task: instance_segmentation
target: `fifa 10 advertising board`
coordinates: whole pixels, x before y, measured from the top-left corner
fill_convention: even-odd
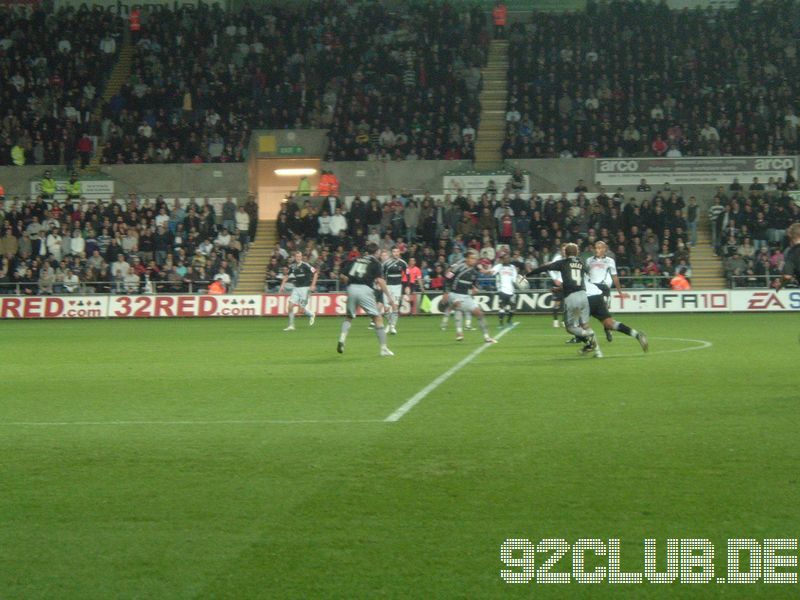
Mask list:
[[[164,295],[18,296],[6,295],[0,296],[0,319],[141,318],[271,317],[286,316],[288,308],[288,295],[262,294],[258,295]],[[675,292],[667,290],[632,290],[610,296],[611,313],[757,312],[783,312],[800,311],[800,289],[776,290],[732,290]],[[527,291],[516,294],[516,312],[520,314],[548,313],[552,311],[554,298],[550,291]],[[320,316],[344,316],[346,312],[346,293],[322,293],[311,295],[310,308]],[[416,311],[421,314],[443,314],[442,293],[432,293],[416,297]],[[493,292],[475,294],[476,303],[486,312],[496,312],[499,307],[499,296]],[[401,312],[408,315],[413,309],[406,297],[401,305]]]

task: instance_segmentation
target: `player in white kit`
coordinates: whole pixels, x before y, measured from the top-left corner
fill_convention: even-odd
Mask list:
[[[499,308],[498,312],[499,324],[502,327],[504,316],[506,319],[506,324],[510,325],[513,318],[516,300],[515,293],[515,285],[519,274],[515,265],[511,263],[511,255],[507,252],[502,252],[500,255],[501,262],[494,265],[489,272],[496,277],[496,286],[499,297]]]
[[[589,271],[589,281],[599,288],[602,292],[607,303],[610,298],[610,291],[612,282],[619,292],[622,293],[622,287],[618,277],[616,263],[613,257],[607,256],[608,245],[602,241],[597,241],[594,246],[595,255],[587,260],[586,264]],[[610,328],[605,330],[607,340],[611,342],[613,338]]]

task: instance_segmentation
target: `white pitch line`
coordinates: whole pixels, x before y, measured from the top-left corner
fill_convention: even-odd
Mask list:
[[[459,362],[437,378],[409,399],[402,405],[387,417],[383,420],[386,422],[395,422],[399,420],[427,396],[438,387],[445,382],[457,372],[472,361],[481,353],[491,346],[488,344],[483,344]],[[516,321],[511,327],[500,332],[495,339],[499,339],[518,325]]]
[[[337,420],[273,420],[195,420],[149,421],[145,420],[89,421],[40,422],[0,422],[0,427],[5,426],[130,426],[151,425],[155,426],[164,425],[168,426],[175,425],[250,425],[273,424],[337,424],[360,423],[382,423],[383,419],[351,420],[347,419]]]

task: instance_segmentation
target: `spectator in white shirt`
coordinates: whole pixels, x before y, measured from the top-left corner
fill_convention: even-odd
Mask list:
[[[235,219],[236,227],[244,236],[248,236],[243,242],[249,242],[248,232],[250,227],[250,216],[245,210],[244,206],[240,206],[237,211],[235,215]]]
[[[85,252],[85,241],[78,229],[74,229],[72,235],[70,242],[70,254],[77,256],[83,256]]]
[[[60,261],[62,257],[62,238],[58,230],[53,229],[46,239],[47,249],[48,252],[55,260]]]
[[[74,270],[70,270],[65,276],[63,282],[63,289],[65,293],[74,293],[78,291],[80,286],[80,281],[78,276]]]
[[[463,140],[468,141],[468,136],[471,140],[475,140],[476,131],[469,122],[467,123],[461,132]]]
[[[116,291],[122,291],[125,278],[130,274],[130,265],[126,262],[123,254],[120,254],[117,261],[111,265],[111,273],[113,280],[116,284]]]
[[[167,213],[165,208],[161,208],[158,215],[154,219],[156,227],[161,227],[168,228],[170,217]]]
[[[379,142],[383,148],[392,148],[395,144],[396,141],[394,132],[390,128],[387,124],[384,130],[379,137]]]
[[[231,236],[227,229],[228,228],[223,228],[219,233],[214,241],[214,245],[218,247],[225,248],[229,248],[231,241]]]
[[[332,235],[337,236],[342,231],[346,232],[347,228],[347,221],[345,217],[342,213],[341,208],[336,208],[334,214],[330,220],[330,228]]]
[[[116,42],[114,38],[108,33],[106,33],[105,37],[101,40],[100,45],[100,50],[108,57],[114,55],[116,51]]]
[[[680,150],[674,145],[672,145],[666,154],[666,157],[671,158],[677,158],[682,157],[682,154]]]
[[[206,239],[198,246],[197,250],[205,257],[209,256],[212,251],[214,247],[210,240]]]

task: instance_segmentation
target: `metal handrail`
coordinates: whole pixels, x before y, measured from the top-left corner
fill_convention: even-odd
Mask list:
[[[774,288],[776,282],[780,280],[782,276],[778,275],[763,274],[761,275],[732,275],[728,276],[729,283],[729,287],[733,289],[742,288]]]
[[[620,275],[620,280],[624,288],[641,289],[652,287],[659,287],[668,288],[671,277],[662,275],[654,276],[630,276]],[[553,286],[552,280],[546,275],[527,277],[531,290],[550,290]],[[318,279],[317,284],[317,290],[321,292],[343,292],[343,287],[338,279]],[[276,294],[283,278],[274,278],[266,277],[265,282],[265,293]],[[481,290],[495,290],[495,281],[494,276],[487,276],[482,282]],[[431,291],[426,286],[425,291]]]

